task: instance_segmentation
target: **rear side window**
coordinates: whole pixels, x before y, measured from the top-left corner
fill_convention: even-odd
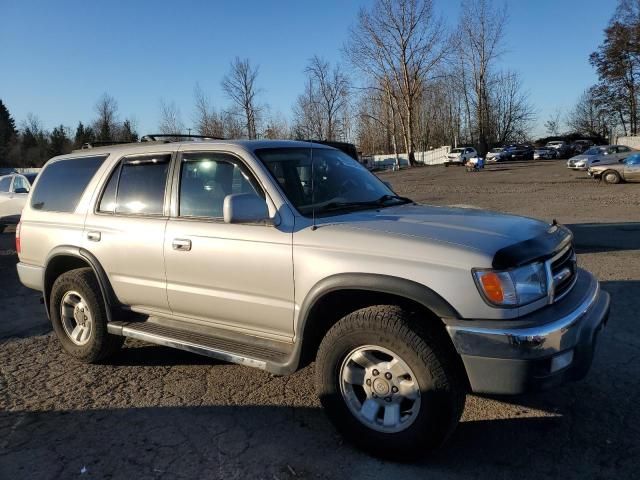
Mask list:
[[[171,154],[160,154],[125,158],[113,172],[99,202],[98,211],[104,213],[136,214],[145,215],[163,215],[163,210],[166,182]]]
[[[47,166],[42,172],[36,188],[31,199],[31,207],[37,210],[63,212],[73,212],[89,182],[107,157],[101,156],[74,158],[57,161]]]
[[[0,178],[0,192],[9,192],[9,191],[11,184],[11,178],[12,177],[8,176],[6,177]]]

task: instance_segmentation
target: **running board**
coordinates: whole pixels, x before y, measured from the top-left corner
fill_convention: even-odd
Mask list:
[[[289,359],[293,349],[293,345],[283,343],[278,349],[256,342],[255,337],[248,337],[246,341],[202,333],[148,321],[136,322],[116,322],[107,323],[109,333],[141,340],[146,342],[175,348],[229,362],[279,373],[282,367]]]

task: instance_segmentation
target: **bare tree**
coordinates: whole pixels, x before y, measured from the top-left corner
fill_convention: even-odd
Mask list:
[[[561,113],[560,109],[556,109],[549,117],[544,123],[544,126],[546,130],[548,135],[552,136],[556,136],[560,134],[561,117]]]
[[[488,152],[490,135],[490,83],[494,65],[502,53],[501,46],[504,28],[507,18],[506,9],[493,8],[491,0],[464,0],[462,4],[462,12],[457,31],[458,54],[461,58],[463,71],[468,71],[470,76],[472,99],[477,127],[479,148],[482,154]]]
[[[266,126],[263,135],[264,138],[271,139],[286,139],[290,137],[290,133],[289,126],[285,117],[279,112],[275,113],[277,114],[270,115],[266,121]]]
[[[522,89],[520,76],[514,72],[502,72],[492,76],[489,86],[489,134],[487,138],[491,143],[504,144],[511,141],[525,141],[535,118],[535,111],[528,99],[528,95]]]
[[[210,136],[216,138],[222,138],[224,135],[224,126],[220,116],[211,103],[210,99],[206,96],[204,92],[197,83],[194,89],[195,111],[193,120],[199,135]]]
[[[330,63],[315,55],[310,61],[305,71],[308,76],[308,81],[310,88],[310,99],[315,105],[315,109],[322,118],[322,125],[321,139],[328,140],[337,140],[340,135],[342,116],[348,104],[349,80],[338,64],[331,69]]]
[[[415,142],[414,133],[417,104],[429,75],[434,71],[444,58],[448,47],[443,22],[435,15],[432,0],[376,0],[370,10],[364,9],[360,11],[356,25],[351,28],[349,40],[345,49],[352,64],[378,84],[386,88],[386,94],[394,105],[403,134],[405,146],[411,164],[415,162]]]
[[[612,112],[608,109],[604,100],[599,97],[597,87],[591,87],[582,94],[574,107],[567,116],[567,125],[575,132],[591,136],[599,136],[606,137],[615,126],[614,112]]]
[[[115,136],[118,129],[118,104],[114,97],[105,92],[97,102],[94,108],[97,115],[93,128],[97,136],[97,140],[102,141],[111,141],[115,139]]]
[[[256,84],[256,79],[258,75],[258,67],[252,67],[248,59],[241,60],[238,56],[231,64],[231,71],[222,79],[222,87],[226,94],[243,114],[245,119],[245,126],[248,138],[253,139],[257,138],[257,124],[260,111],[256,98],[258,91]]]
[[[180,111],[175,102],[167,103],[162,99],[160,101],[160,118],[158,128],[160,133],[169,135],[183,133],[184,125],[181,119]]]

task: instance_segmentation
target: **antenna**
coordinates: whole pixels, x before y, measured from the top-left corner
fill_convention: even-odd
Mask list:
[[[313,142],[310,142],[310,150],[311,172],[311,189],[312,212],[312,225],[311,230],[314,231],[318,228],[316,224],[315,205],[315,178],[314,169],[313,146]]]

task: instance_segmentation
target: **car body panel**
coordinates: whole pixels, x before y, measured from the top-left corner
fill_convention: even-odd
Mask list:
[[[0,191],[0,222],[4,222],[13,223],[17,222],[20,218],[21,213],[27,201],[28,193],[16,192],[16,189],[25,184],[27,185],[27,190],[30,190],[30,183],[24,175],[18,174],[9,174],[11,175],[0,176],[0,182],[3,179],[10,179],[9,190],[5,192]]]

